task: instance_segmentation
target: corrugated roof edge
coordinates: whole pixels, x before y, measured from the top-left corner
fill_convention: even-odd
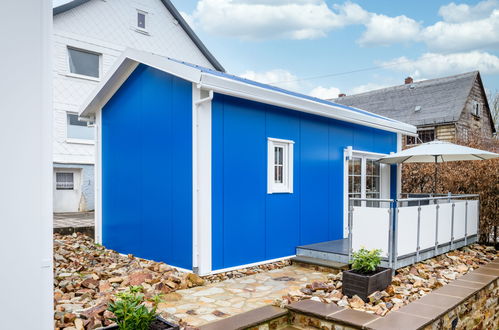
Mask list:
[[[249,80],[204,68],[204,72],[200,67],[159,55],[127,48],[99,84],[81,106],[79,112],[81,117],[90,117],[101,109],[140,63],[168,73],[195,84],[200,88],[207,88],[219,93],[264,103],[330,118],[388,131],[416,136],[416,126],[390,119],[354,108],[339,106],[334,103],[274,87],[268,88],[262,84]]]
[[[207,68],[194,64],[172,58],[167,58],[170,60],[199,69],[200,71],[231,79],[263,88],[269,89],[278,92],[310,100],[328,105],[331,105],[345,109],[357,112],[374,117],[395,122],[399,122],[399,121],[386,117],[379,115],[360,109],[353,107],[340,104],[327,100],[314,97],[304,94],[287,90],[282,88],[262,83],[244,78],[234,75],[220,72]]]
[[[163,4],[171,14],[178,22],[183,29],[208,60],[215,68],[215,69],[220,71],[225,72],[224,68],[207,48],[204,44],[195,33],[182,16],[171,2],[170,0],[160,0]],[[54,16],[58,15],[90,1],[91,0],[74,0],[59,6],[53,8],[53,14]]]

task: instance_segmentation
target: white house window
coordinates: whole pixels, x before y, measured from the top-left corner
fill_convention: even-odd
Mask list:
[[[68,47],[69,70],[71,74],[96,78],[100,78],[100,54],[95,53],[79,49]]]
[[[358,155],[352,157],[348,162],[348,198],[356,198],[379,199],[381,198],[381,166],[379,162],[376,158],[372,158],[368,155]],[[379,202],[368,202],[366,206],[378,206]],[[354,201],[352,205],[361,206],[361,201]]]
[[[477,101],[473,101],[473,104],[472,113],[474,116],[479,118],[481,116],[481,112],[482,104]]]
[[[348,194],[349,198],[361,198],[362,194],[362,158],[354,157],[348,163]],[[356,201],[353,205],[360,205],[360,202]]]
[[[73,190],[74,188],[74,174],[71,172],[57,172],[56,175],[56,189],[59,190]]]
[[[289,140],[276,139],[272,138],[268,138],[268,194],[277,193],[293,193],[293,148],[294,142]]]
[[[78,115],[74,113],[67,113],[67,139],[88,140],[94,140],[94,128],[88,125],[86,121],[79,120]]]
[[[144,30],[146,30],[146,21],[147,13],[139,10],[138,12],[137,10],[137,28]]]

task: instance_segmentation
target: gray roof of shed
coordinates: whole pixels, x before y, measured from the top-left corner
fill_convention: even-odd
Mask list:
[[[478,73],[477,71],[435,79],[427,80],[381,89],[359,94],[341,97],[334,99],[334,102],[363,109],[390,118],[417,126],[455,122],[459,119]],[[415,111],[417,106],[421,107],[419,111]]]
[[[224,68],[207,48],[195,33],[182,16],[175,7],[170,0],[160,0],[170,13],[184,30],[194,43],[213,66],[217,71],[225,72]],[[60,4],[53,8],[53,14],[54,16],[58,15],[90,1],[91,0],[74,0],[64,3]]]

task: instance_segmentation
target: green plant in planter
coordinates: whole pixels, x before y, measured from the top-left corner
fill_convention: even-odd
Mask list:
[[[151,324],[155,319],[157,315],[157,305],[161,302],[161,298],[158,294],[152,298],[153,306],[150,310],[144,305],[144,296],[142,293],[142,287],[138,286],[131,286],[127,292],[120,293],[116,294],[117,299],[113,302],[109,303],[108,309],[116,316],[111,320],[116,322],[120,330],[148,330]]]
[[[370,273],[376,271],[376,268],[380,265],[381,261],[381,254],[382,250],[378,249],[369,250],[362,248],[357,251],[353,253],[353,258],[352,269],[360,273]]]

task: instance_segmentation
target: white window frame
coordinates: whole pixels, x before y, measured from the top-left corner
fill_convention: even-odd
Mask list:
[[[472,106],[472,115],[478,118],[482,117],[481,116],[482,110],[482,104],[479,102],[475,100],[474,99]]]
[[[145,34],[149,34],[148,28],[149,24],[149,18],[150,16],[148,11],[142,9],[138,9],[137,7],[136,11],[134,28],[135,28],[137,32],[143,33]],[[144,20],[145,28],[142,28],[138,26],[138,16],[139,14],[143,14],[144,16]]]
[[[101,80],[102,74],[102,53],[70,45],[66,45],[67,69],[67,71],[66,76],[76,78],[94,81],[98,82]],[[86,75],[74,73],[71,72],[69,51],[70,49],[95,55],[97,55],[99,60],[98,67],[99,77],[88,76]]]
[[[91,139],[87,139],[73,138],[68,136],[69,130],[68,114],[69,115],[78,115],[78,113],[70,111],[66,111],[65,114],[65,119],[66,127],[65,125],[66,133],[66,143],[77,144],[91,145],[95,145],[95,131],[94,133],[94,137]],[[87,122],[87,127],[92,127],[92,124],[88,123]]]
[[[378,160],[388,154],[377,153],[364,151],[354,150],[350,147],[349,147],[344,150],[344,226],[344,237],[348,237],[348,217],[349,185],[348,187],[349,179],[349,160],[352,158],[361,158],[361,198],[366,198],[366,159]],[[390,196],[390,181],[391,177],[390,172],[390,165],[386,164],[380,164],[380,199],[388,199]],[[366,202],[362,202],[360,206],[366,206]]]
[[[75,173],[72,171],[64,171],[60,170],[62,171],[57,171],[55,174],[55,180],[56,190],[69,191],[74,191],[75,189]],[[67,181],[67,182],[58,181],[57,179],[59,175],[63,175],[61,174],[65,174],[65,175],[69,174],[72,180],[71,182]],[[64,186],[64,184],[67,184],[67,187]],[[70,187],[69,185],[70,182]]]
[[[268,185],[268,194],[281,193],[293,193],[293,178],[294,174],[293,169],[294,155],[293,151],[294,141],[274,138],[268,138],[268,179],[267,177]],[[283,183],[275,183],[275,147],[283,147]]]

